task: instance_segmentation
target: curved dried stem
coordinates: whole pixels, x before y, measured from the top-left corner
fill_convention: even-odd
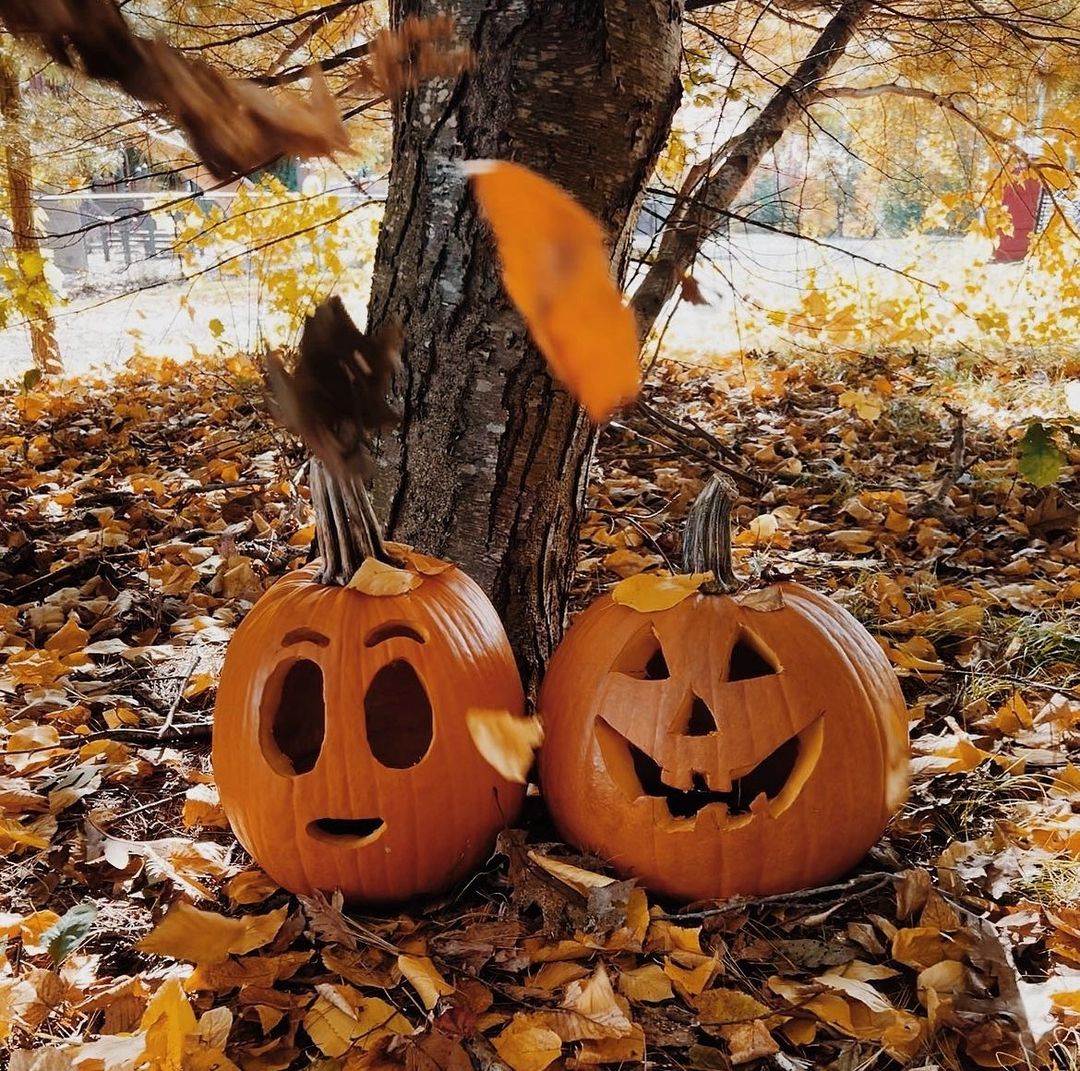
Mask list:
[[[712,572],[714,579],[701,586],[701,592],[708,594],[724,594],[734,590],[738,583],[733,571],[731,544],[731,513],[738,496],[734,481],[718,473],[712,476],[691,507],[685,522],[683,544],[683,566],[690,573]]]

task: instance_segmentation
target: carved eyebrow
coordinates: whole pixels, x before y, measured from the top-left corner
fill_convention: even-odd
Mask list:
[[[414,627],[403,622],[390,622],[378,626],[369,633],[365,640],[365,647],[370,648],[395,638],[408,639],[421,644],[426,643],[426,637]]]
[[[312,629],[302,627],[287,632],[280,643],[282,648],[302,643],[309,642],[321,647],[329,646],[330,641],[328,637]]]

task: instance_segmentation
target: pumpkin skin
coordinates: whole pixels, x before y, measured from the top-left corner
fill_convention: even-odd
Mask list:
[[[802,586],[778,584],[782,607],[758,611],[729,596],[695,593],[666,611],[643,613],[603,596],[580,615],[553,656],[538,699],[546,733],[539,765],[543,795],[561,835],[659,893],[686,900],[768,895],[829,882],[854,865],[875,842],[908,793],[909,771],[906,705],[889,662],[871,635],[843,608]]]
[[[238,628],[228,648],[218,689],[213,742],[213,765],[221,800],[237,838],[265,871],[284,888],[302,894],[340,889],[350,902],[388,903],[438,891],[460,879],[488,855],[498,831],[517,817],[526,787],[506,780],[479,755],[466,726],[466,711],[472,707],[523,713],[524,699],[520,678],[502,625],[482,590],[455,566],[424,574],[421,585],[403,595],[377,596],[316,582],[317,565],[288,574],[267,591]],[[320,734],[318,692],[321,673],[323,726]]]

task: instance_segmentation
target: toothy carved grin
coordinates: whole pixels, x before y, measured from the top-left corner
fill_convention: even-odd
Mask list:
[[[631,796],[662,799],[670,816],[678,820],[695,819],[705,808],[718,807],[724,816],[744,823],[763,810],[777,816],[794,801],[820,756],[823,737],[823,716],[819,716],[810,726],[788,739],[750,770],[740,774],[733,770],[725,777],[713,777],[707,772],[694,770],[689,789],[675,787],[668,782],[675,779],[658,763],[615,729],[602,716],[596,720],[597,734],[610,774]],[[728,787],[714,788],[714,783],[723,783]]]
[[[386,831],[386,823],[378,817],[357,819],[322,818],[308,823],[307,832],[313,838],[341,846],[358,847],[374,842]]]

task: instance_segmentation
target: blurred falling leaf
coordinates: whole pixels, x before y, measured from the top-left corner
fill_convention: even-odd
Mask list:
[[[493,230],[502,266],[504,287],[525,321],[534,340],[548,362],[553,374],[582,405],[596,424],[606,420],[619,405],[636,397],[640,385],[638,333],[634,317],[613,281],[604,234],[598,222],[563,190],[526,168],[506,161],[472,160],[463,165],[484,214]]]
[[[499,774],[508,780],[524,784],[533,762],[535,751],[543,741],[543,726],[538,717],[522,717],[505,710],[493,710],[470,708],[466,713],[466,723],[473,742],[480,754]]]
[[[1054,440],[1050,429],[1038,420],[1029,424],[1020,446],[1020,457],[1019,462],[1021,474],[1037,487],[1045,487],[1056,482],[1066,461],[1065,456]]]

